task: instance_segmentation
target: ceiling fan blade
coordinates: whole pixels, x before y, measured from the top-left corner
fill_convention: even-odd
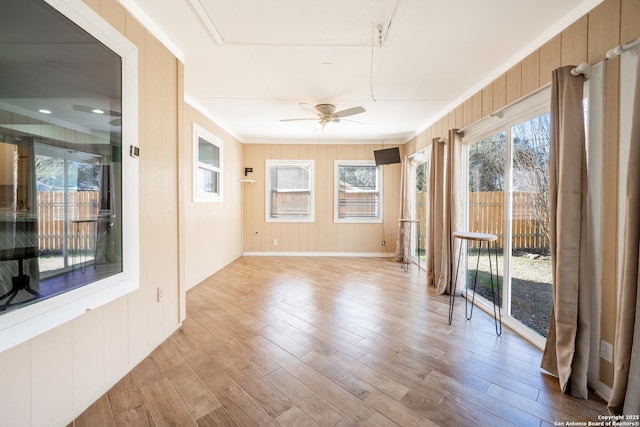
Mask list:
[[[311,120],[316,121],[319,119],[315,118],[292,118],[290,119],[280,119],[281,122],[290,121],[302,121]]]
[[[345,117],[353,115],[362,113],[366,111],[363,107],[359,106],[358,107],[354,107],[339,111],[334,114],[335,117]]]
[[[308,103],[304,103],[302,102],[298,104],[303,108],[307,109],[309,111],[313,112],[317,114],[321,114],[323,113],[314,106]]]
[[[343,121],[355,123],[359,124],[364,125],[365,123],[358,121],[350,119],[343,119],[345,118],[341,119],[341,121]]]

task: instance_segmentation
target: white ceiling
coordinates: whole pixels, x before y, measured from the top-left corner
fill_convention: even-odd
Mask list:
[[[185,64],[185,93],[187,100],[244,142],[319,141],[404,142],[457,105],[598,4],[600,0],[215,0],[118,0],[158,36]],[[351,117],[362,124],[343,121],[319,133],[313,121],[280,122],[280,119],[312,117],[300,102],[312,104],[327,103],[336,104],[336,111],[362,105],[367,112]]]

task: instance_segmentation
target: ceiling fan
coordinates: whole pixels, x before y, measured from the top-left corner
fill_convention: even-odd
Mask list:
[[[312,120],[318,122],[322,130],[329,123],[337,123],[342,120],[360,123],[356,121],[343,118],[366,112],[366,110],[361,106],[353,107],[335,112],[335,105],[331,104],[319,104],[315,106],[307,103],[300,103],[300,106],[315,113],[317,117],[309,118],[299,118],[281,119],[282,122],[289,121],[299,121]]]

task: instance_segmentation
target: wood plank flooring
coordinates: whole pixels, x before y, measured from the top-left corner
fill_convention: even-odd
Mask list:
[[[112,389],[73,422],[75,426],[111,425],[116,426],[397,426],[552,426],[556,422],[597,420],[597,415],[606,413],[605,403],[593,395],[587,402],[560,393],[556,380],[539,370],[541,352],[506,328],[501,338],[495,335],[493,319],[477,309],[471,322],[464,319],[464,306],[459,298],[452,326],[448,325],[448,296],[439,296],[426,286],[425,273],[412,266],[407,274],[389,258],[242,257],[187,293],[187,318],[184,325]]]

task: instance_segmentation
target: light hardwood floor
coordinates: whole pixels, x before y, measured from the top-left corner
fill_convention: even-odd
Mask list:
[[[457,301],[453,325],[448,325],[448,296],[439,296],[425,285],[425,273],[412,266],[407,274],[392,260],[374,258],[241,257],[187,293],[187,318],[184,325],[112,389],[74,421],[75,426],[117,425],[286,426],[432,426],[550,426],[555,422],[597,420],[597,415],[606,413],[605,403],[593,395],[588,402],[561,394],[556,380],[539,370],[541,352],[507,329],[497,338],[492,318],[476,309],[472,321],[465,320],[462,298]]]

